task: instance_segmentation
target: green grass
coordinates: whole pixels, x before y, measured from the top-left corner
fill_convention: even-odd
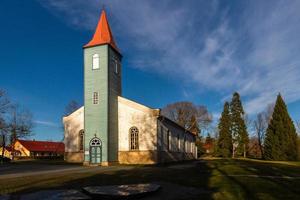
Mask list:
[[[172,167],[172,165],[158,166],[143,166],[117,167],[112,170],[102,172],[97,170],[84,173],[65,173],[58,174],[33,176],[18,178],[11,178],[4,181],[0,179],[0,193],[21,193],[34,191],[49,188],[80,188],[84,186],[91,185],[127,184],[134,183],[164,181],[186,186],[190,186],[207,190],[209,194],[201,197],[201,199],[300,199],[300,162],[270,162],[248,159],[210,159],[198,163],[187,168]],[[285,177],[299,177],[297,178],[283,178]],[[179,165],[187,165],[183,163]]]

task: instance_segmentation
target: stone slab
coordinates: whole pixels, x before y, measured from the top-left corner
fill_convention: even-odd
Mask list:
[[[10,198],[10,196],[8,195],[0,195],[0,200],[9,200]]]
[[[101,186],[96,186],[84,187],[83,190],[85,193],[94,198],[111,199],[129,199],[133,198],[142,197],[148,194],[153,193],[159,190],[160,189],[160,185],[156,184],[132,184],[128,185],[121,185]]]
[[[88,196],[77,190],[43,190],[41,191],[35,192],[33,193],[25,194],[20,197],[20,200],[42,200],[40,199],[47,200],[88,200],[92,199]]]

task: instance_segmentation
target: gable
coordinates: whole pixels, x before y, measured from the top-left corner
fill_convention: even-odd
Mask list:
[[[160,112],[160,109],[154,109],[138,103],[134,101],[130,100],[120,96],[118,96],[118,103],[123,105],[123,106],[131,108],[145,113],[156,115],[158,116]]]

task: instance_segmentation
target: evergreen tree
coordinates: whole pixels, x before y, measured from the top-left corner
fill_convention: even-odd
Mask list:
[[[232,154],[233,152],[233,157],[235,157],[235,155],[241,156],[242,154],[245,158],[246,156],[247,149],[248,147],[249,139],[247,131],[247,129],[244,118],[245,114],[243,108],[240,98],[240,96],[236,91],[233,95],[232,100],[230,105],[231,125],[230,125],[233,141],[233,149]]]
[[[217,142],[217,155],[223,157],[230,157],[232,152],[232,138],[230,130],[230,120],[229,103],[227,102],[225,102],[223,111],[221,117],[219,121],[218,127],[219,131],[219,136]]]
[[[280,94],[277,97],[277,98],[272,117],[267,129],[265,143],[264,148],[265,146],[265,158],[268,160],[297,160],[297,134],[293,122],[290,117],[285,103]]]

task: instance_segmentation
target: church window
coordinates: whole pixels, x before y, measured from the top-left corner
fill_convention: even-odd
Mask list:
[[[99,63],[100,65],[99,60],[100,62],[99,55],[98,54],[94,54],[93,56],[92,65],[92,69],[99,69]]]
[[[98,92],[94,92],[93,95],[93,104],[98,104],[99,102],[99,93]]]
[[[184,136],[184,140],[183,147],[185,153],[186,151],[186,136]]]
[[[79,150],[82,151],[83,151],[84,147],[84,130],[81,130],[79,133]]]
[[[139,148],[139,131],[137,127],[131,127],[129,131],[130,145],[130,150],[138,150]]]
[[[167,132],[167,150],[170,151],[171,149],[171,135],[169,129]]]
[[[177,146],[179,152],[180,150],[180,137],[178,133],[177,138]]]

